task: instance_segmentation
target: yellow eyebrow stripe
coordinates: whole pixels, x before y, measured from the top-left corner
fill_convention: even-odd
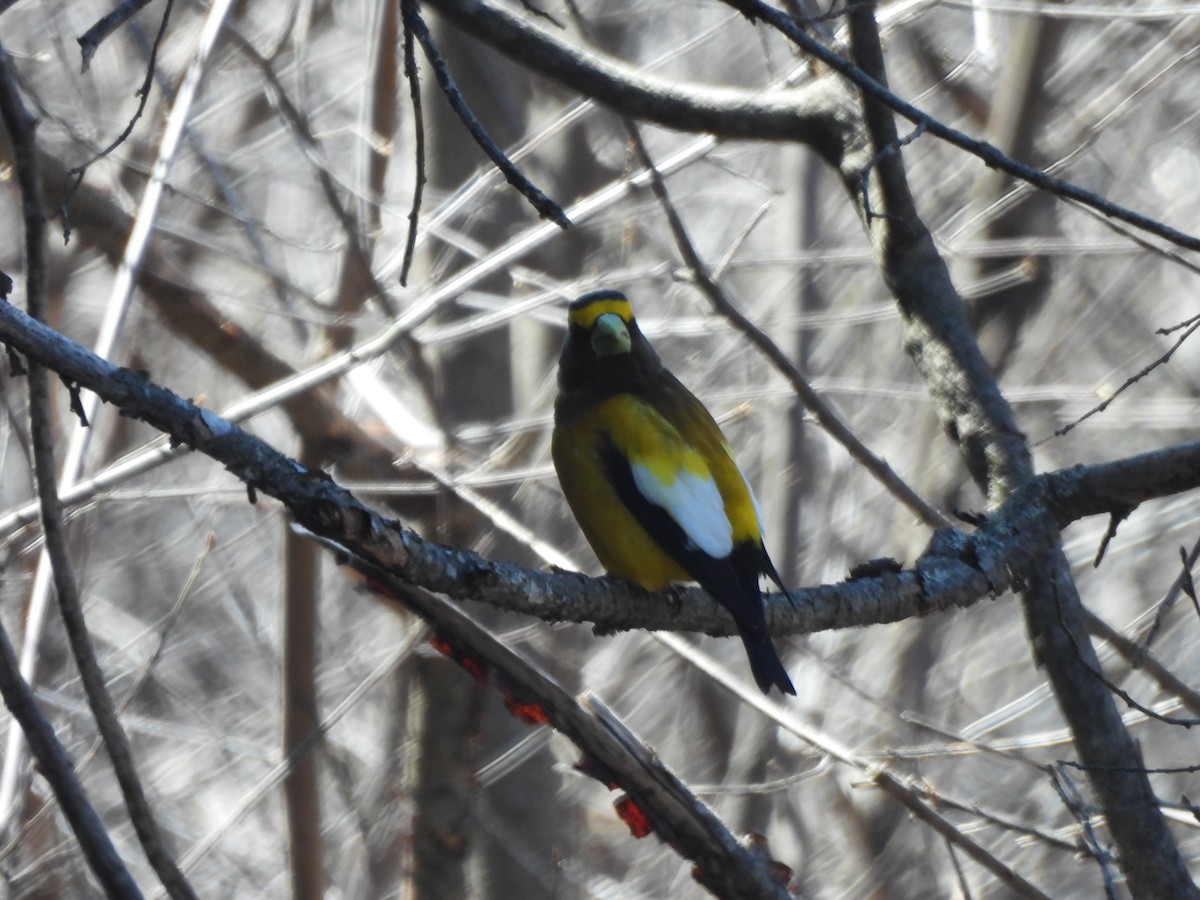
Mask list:
[[[591,329],[599,317],[607,313],[612,313],[618,316],[624,322],[629,323],[633,317],[631,304],[628,299],[612,297],[596,300],[578,309],[571,310],[568,317],[569,323],[587,330]]]

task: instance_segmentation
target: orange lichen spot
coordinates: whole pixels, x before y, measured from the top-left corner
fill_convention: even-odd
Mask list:
[[[446,636],[440,633],[435,633],[429,638],[429,643],[433,648],[458,664],[479,683],[485,682],[486,670],[482,662],[476,658],[464,652],[450,641]]]
[[[472,657],[464,656],[457,661],[478,683],[483,683],[486,678],[486,672],[482,662]]]
[[[550,721],[545,711],[539,704],[524,702],[508,693],[504,694],[504,704],[507,710],[520,721],[528,725],[550,725]]]
[[[644,838],[653,832],[653,828],[648,817],[632,798],[627,795],[623,795],[615,801],[614,806],[618,815],[625,823],[634,837],[638,839]]]

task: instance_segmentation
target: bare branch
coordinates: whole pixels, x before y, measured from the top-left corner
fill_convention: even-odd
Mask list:
[[[979,845],[956,840],[960,833],[934,806],[917,800],[902,781],[889,773],[881,773],[876,782],[881,789],[901,802],[917,817],[930,826],[947,840],[963,848],[973,860],[995,875],[1017,896],[1048,900],[1048,896],[1039,890]]]
[[[515,705],[528,709],[531,719],[545,721],[569,737],[584,754],[580,769],[611,788],[619,786],[635,803],[659,837],[697,864],[699,880],[722,896],[786,898],[790,895],[763,858],[741,845],[718,818],[679,779],[596,698],[585,696],[582,703],[569,696],[558,684],[447,601],[409,585],[363,559],[354,557],[350,563],[369,577],[386,598],[412,609],[441,632],[452,636],[454,654],[468,663],[468,669],[481,677],[491,668],[500,675],[496,685],[507,695],[510,709]]]
[[[1199,896],[1145,774],[1136,770],[1142,763],[1141,752],[1125,728],[1111,696],[1093,674],[1101,668],[1087,634],[1082,605],[1056,530],[1043,531],[1041,549],[1028,559],[1022,605],[1035,658],[1045,668],[1082,760],[1090,766],[1129,766],[1130,772],[1093,770],[1090,777],[1119,850],[1123,869],[1135,894]],[[904,311],[909,338],[905,346],[927,380],[933,399],[975,478],[994,505],[1035,480],[1029,448],[967,324],[964,312],[912,201],[899,152],[880,157],[876,182],[887,213],[896,214],[867,226],[883,257],[883,272]],[[874,85],[886,92],[886,72],[872,3],[852,6],[848,16],[854,60]],[[896,124],[883,99],[872,92],[863,95],[864,119],[874,152],[897,142]]]
[[[1160,603],[1159,608],[1151,625],[1146,632],[1132,662],[1135,668],[1140,666],[1143,658],[1149,653],[1150,647],[1162,626],[1166,616],[1176,603],[1181,592],[1187,592],[1193,599],[1195,595],[1185,590],[1191,583],[1191,571],[1200,557],[1200,539],[1197,539],[1190,552],[1181,547],[1180,552],[1182,567],[1180,573],[1174,581]]]
[[[876,455],[857,438],[832,407],[811,385],[804,375],[772,340],[736,307],[713,277],[695,249],[667,191],[664,180],[647,152],[635,125],[627,121],[627,128],[641,161],[651,176],[651,186],[663,209],[680,253],[700,289],[709,300],[715,310],[751,341],[789,382],[797,395],[825,431],[846,449],[850,456],[857,461],[891,493],[929,526],[949,526],[949,521],[905,482],[884,460]]]
[[[93,714],[111,760],[134,828],[148,859],[169,894],[177,900],[194,900],[198,897],[180,871],[165,842],[136,771],[132,750],[115,710],[87,628],[76,583],[63,513],[56,486],[58,477],[50,418],[53,407],[46,369],[31,361],[28,374],[29,407],[35,479],[46,551],[51,564],[55,590],[67,637]],[[32,121],[19,100],[6,54],[1,53],[0,106],[18,162],[25,227],[26,300],[32,317],[45,316],[45,297],[48,280],[45,242],[46,222]],[[68,386],[75,398],[72,405],[79,405],[75,389]]]
[[[103,42],[138,12],[149,4],[152,0],[123,0],[117,7],[97,21],[77,40],[82,50],[82,71],[87,73],[92,58]],[[162,27],[164,30],[173,0],[167,0],[167,8],[164,14]],[[153,65],[152,59],[147,81],[152,77]],[[148,82],[143,88],[141,93],[148,93]]]
[[[413,29],[406,28],[404,43],[404,72],[409,83],[414,122],[415,141],[414,154],[415,176],[412,203],[409,215],[409,227],[399,277],[400,285],[406,285],[414,254],[418,230],[418,224],[426,176],[425,171],[425,139],[424,120],[420,89],[419,73],[415,56]],[[402,0],[402,6],[415,5],[416,0]]]
[[[451,107],[480,147],[505,176],[506,180],[524,196],[543,218],[548,219],[565,230],[572,224],[560,206],[548,197],[529,180],[491,139],[482,125],[470,109],[450,74],[448,66],[438,50],[420,14],[416,2],[406,2],[401,6],[406,32],[411,32],[422,47],[438,82]]]
[[[1094,415],[1104,412],[1120,395],[1143,379],[1156,369],[1168,363],[1182,344],[1200,328],[1200,318],[1191,323],[1168,350],[1134,374],[1130,376],[1101,402],[1073,421],[1055,430],[1052,436],[1059,437],[1068,433]],[[1168,330],[1160,329],[1160,333],[1167,333]]]
[[[1110,900],[1115,900],[1116,896],[1114,888],[1112,871],[1110,866],[1111,854],[1107,849],[1101,846],[1092,825],[1092,815],[1084,807],[1083,799],[1073,781],[1066,773],[1060,764],[1047,769],[1054,787],[1065,805],[1080,825],[1088,852],[1097,862],[1102,871],[1106,897]]]
[[[1092,665],[1092,660],[1086,657],[1080,643],[1069,629],[1060,603],[1058,607],[1060,625],[1067,636],[1071,647],[1079,662],[1090,674],[1110,691],[1118,696],[1131,708],[1135,709],[1150,718],[1167,724],[1189,728],[1200,724],[1200,717],[1183,718],[1161,714],[1139,702],[1133,696],[1107,677],[1098,665]]]
[[[0,304],[0,337],[31,359],[66,375],[120,409],[218,461],[252,487],[282,501],[305,528],[352,547],[409,582],[457,598],[472,599],[554,621],[589,621],[602,630],[640,628],[701,631],[713,634],[734,634],[732,622],[719,606],[696,587],[679,593],[683,603],[653,602],[654,596],[622,582],[564,572],[547,573],[487,560],[473,552],[440,546],[378,516],[319,472],[308,471],[225,420],[147,381],[141,374],[114,366],[6,304]],[[912,570],[790,592],[793,604],[777,593],[769,598],[768,619],[774,634],[798,633],[898,620],[971,603],[1009,588],[1015,577],[1035,560],[1058,529],[1081,517],[1108,512],[1111,505],[1130,505],[1200,487],[1200,440],[1108,463],[1068,469],[1030,479],[972,535],[942,528]]]
[[[1088,628],[1093,635],[1107,642],[1135,669],[1141,670],[1164,690],[1177,696],[1183,704],[1197,716],[1200,716],[1200,693],[1185,683],[1149,652],[1147,648],[1126,637],[1102,619],[1089,611],[1085,611]]]
[[[153,81],[158,52],[163,40],[173,6],[174,0],[167,0],[160,26],[151,47],[143,83],[135,94],[139,99],[138,107],[122,132],[111,143],[85,162],[71,169],[70,174],[75,177],[74,187],[66,196],[60,208],[63,219],[65,232],[69,235],[69,216],[68,209],[71,197],[91,165],[109,155],[129,138],[137,122],[143,114],[148,101]],[[151,0],[125,0],[118,8],[104,17],[78,40],[82,49],[84,73],[89,69],[91,59],[100,43],[136,12],[148,4]]]
[[[1156,220],[1123,207],[1077,185],[1011,159],[991,144],[971,137],[946,125],[895,95],[869,71],[852,64],[804,32],[786,13],[759,0],[724,0],[727,4],[740,11],[752,21],[760,19],[769,24],[804,50],[839,73],[870,97],[937,137],[976,156],[988,166],[1003,171],[1035,186],[1095,210],[1106,216],[1122,221],[1187,249],[1200,250],[1200,238],[1174,229]]]
[[[798,141],[829,150],[839,142],[839,115],[845,112],[845,94],[828,79],[806,88],[763,92],[721,88],[697,88],[645,75],[631,66],[571,44],[552,31],[489,0],[426,0],[426,4],[473,38],[486,43],[522,65],[562,83],[632,119],[649,121],[687,132],[712,133],[723,137]]]
[[[22,677],[7,633],[0,627],[0,675],[5,703],[21,726],[73,830],[87,860],[98,880],[113,896],[134,898],[142,896],[94,811],[57,737],[36,706],[30,687]],[[0,45],[0,114],[13,147],[24,218],[26,294],[32,312],[44,315],[48,277],[45,249],[46,222],[43,210],[33,121],[20,98],[9,53]],[[46,370],[30,360],[27,376],[30,380],[31,408],[41,402],[43,414],[34,420],[34,430],[47,428],[49,390]],[[61,526],[61,515],[54,517],[56,502],[52,488],[54,477],[52,455],[48,447],[40,454],[35,450],[35,465],[50,466],[50,495],[43,504],[43,523]],[[44,430],[34,445],[45,437]]]

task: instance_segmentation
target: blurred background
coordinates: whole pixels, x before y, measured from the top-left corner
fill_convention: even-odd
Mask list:
[[[811,421],[787,384],[693,286],[617,115],[523,68],[422,11],[466,100],[494,139],[574,221],[567,232],[541,220],[492,167],[448,107],[420,50],[427,176],[412,272],[399,282],[415,178],[413,117],[395,0],[174,4],[156,58],[147,106],[125,143],[86,169],[73,195],[71,171],[104,150],[131,122],[164,9],[154,2],[102,44],[84,73],[76,41],[112,5],[23,0],[2,13],[0,37],[24,79],[52,202],[67,210],[52,231],[51,325],[215,411],[249,407],[262,390],[385,333],[391,342],[352,373],[262,404],[242,425],[435,540],[529,565],[599,570],[562,500],[548,455],[556,360],[569,300],[601,285],[627,291],[657,352],[719,419],[764,507],[768,547],[786,581],[798,586],[841,580],[853,564],[884,555],[912,564],[931,533]],[[58,391],[56,411],[77,572],[93,637],[155,811],[202,897],[700,897],[688,863],[654,838],[634,841],[565,738],[517,723],[498,698],[429,648],[422,624],[355,590],[329,557],[291,536],[285,514],[204,457],[147,453],[163,444],[149,428],[101,408],[85,432]],[[1055,436],[1171,347],[1183,332],[1157,333],[1196,316],[1196,261],[1131,237],[1088,211],[1013,183],[927,135],[903,150],[913,190],[1042,470],[1110,459],[1194,438],[1200,356],[1190,341],[1096,417]],[[878,6],[892,88],[950,125],[1186,232],[1198,229],[1197,7],[908,0]],[[1120,873],[1074,851],[1091,804],[1084,775],[1065,769],[1081,795],[1066,804],[1044,767],[1075,757],[1054,698],[1035,665],[1011,594],[950,615],[777,641],[800,695],[787,708],[814,729],[928,784],[958,827],[1052,897],[1095,897]],[[741,310],[782,348],[865,442],[937,509],[982,511],[982,502],[905,352],[899,319],[842,182],[805,146],[715,139],[644,126],[641,132],[699,252]],[[848,769],[737,702],[722,686],[644,632],[595,637],[587,626],[551,625],[475,606],[469,611],[572,690],[593,689],[735,830],[762,832],[805,898],[1007,897],[1009,889]],[[152,887],[41,578],[22,379],[0,381],[0,614],[35,676],[37,693],[136,878]],[[508,6],[580,47],[674,82],[764,92],[822,77],[795,49],[716,1],[547,0],[536,9]],[[1074,524],[1063,536],[1087,609],[1135,641],[1144,636],[1200,533],[1194,496],[1147,503],[1122,525],[1099,569],[1091,567],[1106,521]],[[94,896],[75,842],[3,719],[0,872],[11,897]],[[1150,652],[1186,684],[1198,681],[1197,611],[1185,597],[1164,615]],[[1190,733],[1129,709],[1126,718],[1151,767],[1194,763]],[[1200,854],[1192,772],[1153,778],[1187,859]],[[1195,711],[1100,642],[1108,677],[1156,712],[1195,716]],[[19,202],[5,146],[0,267],[22,283]],[[740,642],[685,636],[747,681]],[[135,226],[149,230],[130,279],[119,273]],[[156,164],[167,173],[158,205],[148,202]],[[204,28],[222,27],[203,63]],[[837,39],[838,16],[819,25]]]

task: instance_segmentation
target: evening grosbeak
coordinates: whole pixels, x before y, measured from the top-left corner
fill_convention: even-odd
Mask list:
[[[695,581],[731,613],[741,636],[756,684],[766,694],[772,686],[789,695],[796,693],[767,632],[759,583],[764,574],[786,591],[764,547],[759,506],[720,429],[706,408],[663,364],[639,328],[629,300],[620,291],[602,290],[585,294],[569,305],[567,336],[560,356],[552,455],[565,497],[587,540],[608,572],[655,591],[674,581]]]

